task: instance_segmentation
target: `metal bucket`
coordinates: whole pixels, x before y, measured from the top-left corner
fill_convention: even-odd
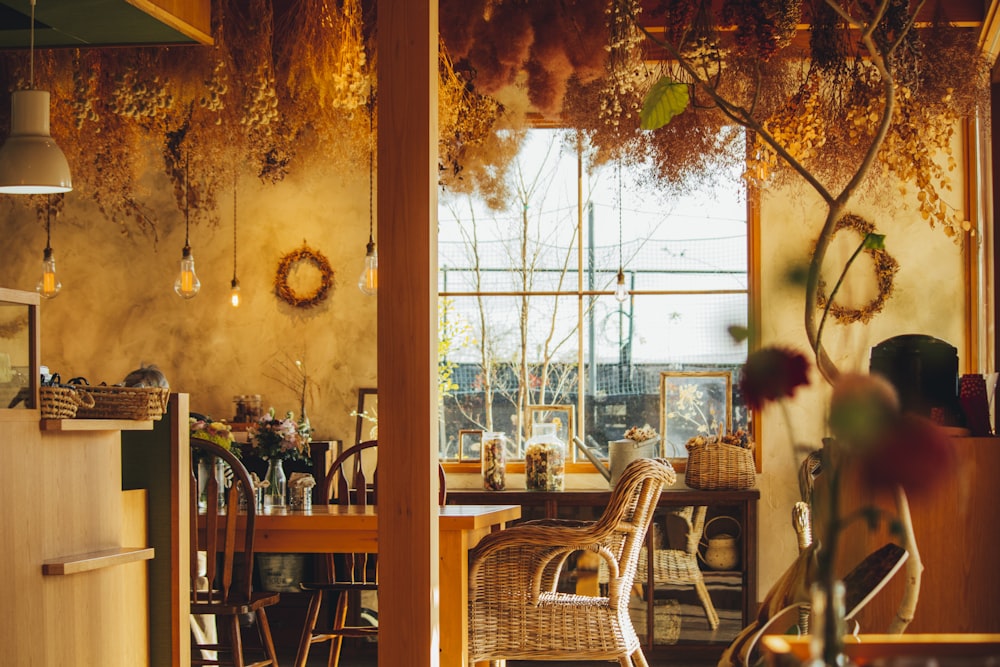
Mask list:
[[[655,437],[641,442],[637,442],[628,439],[608,441],[610,471],[610,487],[614,487],[621,474],[632,461],[639,458],[652,458],[656,456],[658,451],[659,438]]]

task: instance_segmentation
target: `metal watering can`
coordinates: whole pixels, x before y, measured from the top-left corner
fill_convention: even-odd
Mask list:
[[[613,489],[624,469],[634,460],[640,458],[653,458],[658,454],[659,436],[640,442],[626,439],[610,441],[608,442],[610,468],[600,460],[596,442],[588,434],[587,438],[592,444],[589,448],[579,437],[573,436],[574,443],[609,483]]]

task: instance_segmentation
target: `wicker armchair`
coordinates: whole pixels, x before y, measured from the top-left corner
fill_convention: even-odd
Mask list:
[[[663,488],[677,481],[671,465],[664,459],[637,459],[625,469],[602,516],[595,522],[560,520],[529,521],[486,536],[470,554],[469,589],[469,661],[512,659],[535,660],[616,660],[624,667],[649,667],[628,614],[629,598],[644,537]],[[584,550],[595,552],[607,563],[609,574],[607,597],[592,597],[558,592],[556,588],[561,568],[571,553]]]
[[[715,630],[719,627],[719,617],[711,598],[698,563],[698,546],[704,531],[707,506],[684,506],[667,510],[668,536],[672,525],[680,529],[679,541],[683,541],[685,548],[675,548],[655,549],[653,567],[654,576],[652,580],[648,577],[648,560],[646,548],[641,549],[637,570],[636,580],[639,587],[647,586],[647,596],[658,585],[690,585],[694,588],[702,605],[710,629]],[[603,585],[608,582],[608,569],[606,563],[602,561],[599,565],[598,582]]]

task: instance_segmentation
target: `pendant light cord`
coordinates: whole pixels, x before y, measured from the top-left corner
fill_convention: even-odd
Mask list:
[[[35,36],[34,32],[35,20],[35,0],[31,0],[31,15],[30,19],[31,23],[30,28],[30,66],[29,89],[33,89],[34,69],[34,50]]]
[[[237,277],[237,187],[238,177],[234,172],[233,203],[233,280],[235,281]]]
[[[370,93],[368,109],[369,115],[369,243],[370,246],[374,244],[373,235],[373,196],[374,186],[373,182],[374,176],[374,148],[373,144],[374,130],[374,94]]]
[[[190,201],[189,194],[189,157],[185,156],[185,161],[184,184],[185,208],[184,206],[185,222],[185,248],[189,249],[189,205]]]
[[[621,273],[623,269],[623,247],[622,224],[622,187],[621,164],[621,159],[619,156],[616,167],[618,186],[618,209],[619,243],[619,273]]]
[[[46,203],[46,246],[45,251],[50,253],[51,249],[50,239],[51,241],[50,232],[51,210],[51,195],[47,195]]]

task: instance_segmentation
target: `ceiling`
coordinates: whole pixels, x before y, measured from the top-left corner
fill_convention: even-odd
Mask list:
[[[156,45],[210,43],[210,0],[36,0],[35,15],[35,44],[40,48],[57,47]],[[0,0],[0,48],[27,48],[30,41],[30,0]]]
[[[211,43],[211,0],[36,0],[35,14],[36,18],[35,35],[36,45],[42,48],[61,47],[152,45]],[[922,20],[945,17],[950,22],[966,27],[978,28],[995,20],[997,0],[927,0],[921,12]],[[0,49],[27,48],[30,37],[30,0],[0,0]],[[657,15],[656,7],[661,0],[641,0],[645,10],[641,16],[650,17]],[[648,26],[654,33],[663,28],[654,24]],[[276,6],[284,5],[288,0],[274,0]],[[721,0],[714,0],[713,4],[721,4]]]

